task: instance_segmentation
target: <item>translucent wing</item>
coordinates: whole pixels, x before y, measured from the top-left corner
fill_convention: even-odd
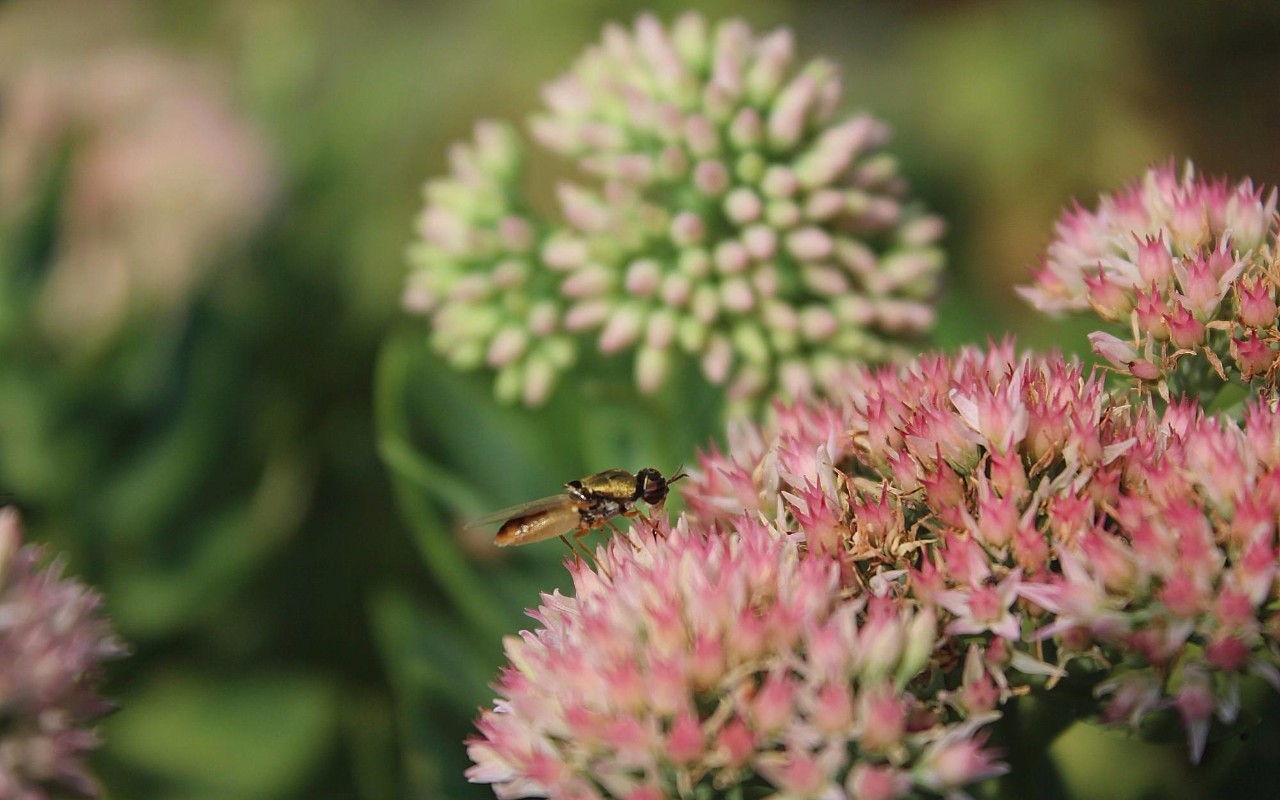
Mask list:
[[[494,541],[495,545],[502,547],[534,543],[560,536],[573,531],[582,529],[583,521],[577,507],[573,505],[560,505],[547,510],[543,510],[511,518],[503,524],[497,533]]]
[[[486,527],[520,517],[525,517],[539,513],[551,512],[561,508],[570,508],[576,510],[575,501],[566,493],[558,494],[530,501],[489,513],[465,523],[464,528],[469,529]]]

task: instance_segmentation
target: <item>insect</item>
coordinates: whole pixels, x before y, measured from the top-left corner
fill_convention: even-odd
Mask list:
[[[624,469],[610,469],[564,484],[564,492],[496,512],[475,521],[472,525],[484,525],[503,520],[495,539],[495,544],[501,547],[533,543],[560,536],[568,545],[566,534],[573,532],[576,538],[605,525],[613,526],[611,519],[619,515],[632,517],[639,513],[634,504],[643,502],[652,508],[661,507],[667,498],[670,484],[685,477],[685,473],[679,469],[669,480],[654,468],[645,468],[634,474]]]

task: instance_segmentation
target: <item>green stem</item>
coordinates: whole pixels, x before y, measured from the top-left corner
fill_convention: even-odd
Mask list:
[[[451,482],[447,475],[416,453],[408,443],[409,422],[404,404],[412,362],[414,343],[401,336],[391,336],[384,345],[378,359],[375,381],[375,408],[381,455],[392,474],[393,483],[402,513],[412,529],[423,558],[439,586],[466,618],[489,640],[495,641],[508,631],[508,625],[502,611],[487,600],[490,594],[486,583],[463,555],[445,523],[435,511],[427,492],[448,484],[451,490],[465,492],[460,482]]]

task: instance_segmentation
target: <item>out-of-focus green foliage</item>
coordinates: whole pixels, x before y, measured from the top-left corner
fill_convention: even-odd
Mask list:
[[[201,276],[168,311],[132,305],[125,323],[87,349],[54,337],[39,318],[44,283],[66,244],[62,220],[77,141],[61,141],[21,215],[0,223],[0,484],[27,513],[29,535],[67,551],[72,573],[100,587],[135,656],[114,666],[111,691],[125,709],[103,727],[108,742],[95,764],[111,798],[486,798],[491,790],[465,785],[463,741],[501,658],[500,637],[522,627],[520,611],[564,580],[558,544],[496,553],[486,532],[463,531],[466,517],[556,491],[562,481],[608,466],[676,468],[714,433],[715,393],[636,399],[626,374],[566,385],[538,412],[496,406],[483,379],[451,373],[425,352],[423,330],[400,319],[396,305],[422,181],[443,171],[445,147],[483,116],[517,120],[537,105],[538,84],[562,72],[608,18],[630,22],[636,7],[618,2],[527,3],[516,0],[423,4],[345,0],[225,0],[216,3],[13,0],[0,6],[0,130],[13,110],[8,85],[31,64],[83,64],[92,54],[140,49],[223,76],[230,108],[265,139],[275,194],[243,238],[204,253]],[[950,291],[939,315],[944,346],[1029,324],[1008,286],[1049,238],[1058,206],[1116,186],[1171,155],[1274,185],[1280,173],[1272,134],[1280,97],[1267,89],[1280,22],[1268,5],[1112,4],[1048,0],[1032,3],[693,3],[710,18],[742,14],[756,27],[793,26],[802,55],[826,55],[841,64],[849,108],[865,108],[895,126],[894,150],[916,194],[950,221]],[[1155,797],[1176,784],[1210,798],[1223,785],[1261,797],[1272,789],[1247,778],[1269,763],[1252,748],[1213,747],[1193,784],[1180,756],[1146,746],[1126,764],[1133,783],[1099,786],[1086,780],[1106,753],[1070,738],[1054,751],[1065,785],[1079,796]],[[1024,342],[1080,350],[1079,333],[1039,324]],[[535,161],[533,196],[545,202],[562,175]],[[1274,743],[1275,708],[1266,708],[1256,744]],[[662,1],[651,8],[666,20],[690,5]],[[0,156],[0,196],[11,178]]]

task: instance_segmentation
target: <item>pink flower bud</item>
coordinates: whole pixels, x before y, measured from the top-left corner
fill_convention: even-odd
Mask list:
[[[807,127],[809,117],[818,101],[818,82],[812,74],[804,74],[795,78],[783,89],[774,103],[768,118],[768,135],[770,144],[778,148],[791,148],[797,143]]]
[[[1246,339],[1233,339],[1231,345],[1232,355],[1246,381],[1257,375],[1264,375],[1268,373],[1275,361],[1276,352],[1271,346],[1270,342],[1259,338],[1256,332],[1251,330]]]
[[[724,308],[739,314],[750,312],[756,305],[756,298],[749,282],[739,277],[734,277],[724,282],[721,287],[721,297]]]
[[[663,148],[658,155],[656,167],[659,177],[668,181],[680,180],[687,175],[690,163],[689,157],[682,147],[672,145]]]
[[[921,781],[924,785],[936,791],[947,791],[957,789],[983,779],[1003,774],[1008,771],[1008,767],[997,762],[991,752],[983,749],[982,742],[971,738],[957,738],[941,740],[927,748],[921,768],[924,772]]]
[[[679,307],[685,305],[689,300],[692,287],[690,277],[680,273],[669,273],[662,279],[661,292],[663,302],[668,306]]]
[[[1087,297],[1090,304],[1103,319],[1114,321],[1124,318],[1133,307],[1133,299],[1130,288],[1122,284],[1113,276],[1105,275],[1100,266],[1095,274],[1086,273],[1083,278],[1088,291]]]
[[[1141,380],[1157,380],[1162,372],[1155,364],[1139,356],[1134,347],[1111,335],[1096,331],[1088,337],[1095,353],[1104,358],[1116,368]]]
[[[598,345],[602,353],[614,353],[628,346],[639,338],[645,321],[645,314],[637,306],[627,306],[613,314],[608,320],[600,336]]]
[[[745,187],[738,187],[729,192],[726,196],[724,202],[724,210],[729,219],[740,225],[744,225],[759,218],[763,210],[763,203],[752,189]]]
[[[644,394],[652,394],[660,388],[668,374],[670,363],[670,354],[667,349],[644,346],[637,352],[635,364],[635,375],[637,388]]]
[[[752,755],[754,748],[754,736],[750,728],[739,718],[734,718],[724,725],[716,737],[716,750],[720,753],[726,764],[730,768],[744,765]]]
[[[764,681],[752,702],[750,707],[752,720],[757,730],[767,733],[780,731],[793,717],[794,690],[790,681],[784,676],[775,672],[770,674]]]
[[[1215,668],[1226,672],[1233,672],[1240,671],[1245,664],[1249,653],[1249,647],[1237,637],[1227,635],[1213,640],[1205,647],[1205,658],[1208,663]]]
[[[1139,241],[1136,264],[1141,283],[1145,285],[1153,285],[1162,289],[1169,285],[1174,275],[1173,259],[1161,231],[1155,238],[1147,237]]]
[[[798,259],[802,261],[816,261],[828,258],[832,254],[833,246],[831,237],[821,229],[816,227],[810,227],[796,230],[786,236],[786,245],[789,252]]]
[[[738,111],[729,127],[729,139],[740,150],[751,150],[756,148],[762,140],[764,133],[764,123],[757,110],[749,107],[744,107]]]
[[[709,197],[715,197],[724,193],[729,187],[731,183],[731,176],[729,170],[720,160],[705,160],[698,163],[695,167],[693,175],[694,186],[703,194]]]
[[[765,261],[774,257],[777,247],[777,234],[775,230],[767,225],[757,224],[748,227],[743,233],[743,243],[752,257],[759,261]]]
[[[676,764],[688,764],[693,762],[701,756],[706,748],[702,730],[696,718],[688,713],[683,713],[675,719],[667,736],[665,749],[668,757]]]
[[[829,681],[822,686],[814,696],[811,714],[814,722],[820,729],[832,733],[845,732],[854,720],[854,708],[852,695],[847,685],[839,681]]]
[[[795,54],[795,46],[793,34],[788,29],[779,29],[760,40],[756,46],[755,61],[746,77],[747,90],[754,99],[759,100],[771,97],[779,90],[791,67]]]
[[[1156,341],[1164,341],[1168,335],[1168,330],[1164,323],[1164,318],[1169,312],[1169,307],[1161,293],[1152,285],[1149,290],[1139,289],[1136,294],[1134,304],[1134,312],[1138,331]]]
[[[611,289],[617,276],[614,272],[600,265],[590,265],[572,273],[561,285],[561,290],[565,297],[576,299],[598,296]]]
[[[1197,319],[1180,303],[1175,303],[1175,307],[1172,313],[1164,316],[1164,322],[1168,332],[1168,338],[1177,347],[1181,349],[1190,349],[1199,345],[1204,341],[1206,330],[1205,325]]]
[[[486,356],[488,364],[492,367],[501,367],[519,358],[525,350],[528,344],[528,333],[522,328],[512,326],[502,329],[491,341]]]
[[[867,692],[859,698],[859,720],[863,728],[862,745],[872,752],[884,752],[897,745],[901,740],[906,731],[907,710],[901,698],[885,690]]]
[[[849,773],[846,786],[853,800],[898,800],[911,792],[912,784],[909,777],[890,765],[874,765],[859,761]]]
[[[1210,319],[1223,295],[1218,279],[1214,274],[1208,259],[1200,257],[1185,260],[1175,268],[1183,294],[1185,306],[1196,316],[1201,319]]]
[[[1277,306],[1272,293],[1273,287],[1270,281],[1262,276],[1257,276],[1251,280],[1245,280],[1236,284],[1240,322],[1248,328],[1268,328],[1274,326],[1277,320]]]
[[[798,183],[794,172],[786,166],[775,165],[768,168],[761,183],[761,190],[768,199],[781,199],[790,198],[798,190]]]
[[[718,131],[707,118],[700,114],[692,114],[685,119],[685,137],[691,153],[698,157],[706,157],[716,154],[720,149]]]
[[[762,770],[774,785],[780,789],[783,796],[798,797],[817,797],[829,783],[827,771],[817,759],[809,755],[794,751],[782,757],[782,763],[776,764],[766,762],[762,763]]]
[[[717,247],[715,253],[715,264],[718,271],[727,275],[739,273],[747,269],[751,262],[751,255],[743,244],[734,240],[727,240],[721,242]]]
[[[1173,705],[1180,713],[1188,732],[1188,738],[1192,761],[1198,763],[1205,747],[1210,721],[1216,706],[1216,701],[1207,676],[1200,670],[1189,670],[1185,675],[1181,686],[1175,694]]]
[[[526,406],[534,407],[542,404],[549,396],[554,385],[556,370],[554,366],[544,358],[530,358],[525,365],[522,399]]]

